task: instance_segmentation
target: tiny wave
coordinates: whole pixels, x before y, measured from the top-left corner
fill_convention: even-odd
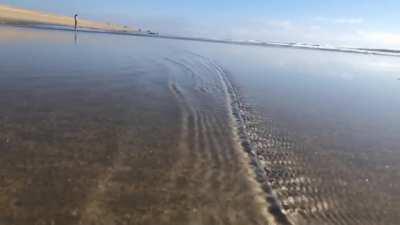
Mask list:
[[[230,108],[231,113],[235,122],[236,131],[242,148],[248,155],[250,159],[250,163],[256,175],[256,179],[260,184],[262,188],[266,195],[266,200],[268,204],[268,210],[274,218],[277,223],[283,225],[291,225],[291,223],[285,214],[281,204],[273,190],[271,185],[268,181],[268,177],[265,170],[265,167],[263,167],[264,162],[257,156],[257,152],[252,143],[249,137],[249,133],[246,128],[245,109],[244,105],[240,99],[238,90],[234,87],[228,77],[228,73],[221,67],[216,64],[214,64],[220,74],[221,80],[224,84],[226,91],[228,100],[227,101]]]
[[[264,194],[264,198],[268,213],[267,217],[269,224],[289,225],[293,224],[286,215],[282,205],[277,196],[274,192],[265,167],[266,162],[257,154],[257,149],[252,141],[250,137],[251,133],[248,129],[248,123],[250,123],[247,117],[246,108],[245,104],[241,101],[239,92],[233,85],[229,78],[229,74],[222,66],[208,58],[191,52],[186,53],[196,58],[201,58],[201,65],[207,68],[210,73],[216,73],[224,93],[226,106],[230,115],[231,125],[233,131],[237,137],[238,146],[240,146],[242,152],[246,154],[250,162],[244,162],[250,165],[251,169],[255,175],[255,179]]]

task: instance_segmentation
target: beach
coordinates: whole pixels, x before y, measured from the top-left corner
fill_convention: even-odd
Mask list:
[[[237,135],[224,74],[221,68],[207,59],[186,53],[175,54],[161,43],[151,42],[151,49],[144,38],[133,42],[130,36],[102,34],[94,37],[89,33],[80,34],[80,40],[77,45],[68,31],[51,31],[45,34],[59,41],[47,43],[48,48],[41,50],[43,33],[40,37],[29,33],[44,32],[31,29],[13,28],[13,32],[30,38],[8,42],[1,54],[7,54],[11,57],[18,51],[18,60],[3,61],[0,103],[8,106],[2,109],[0,127],[2,156],[0,160],[0,223],[9,225],[42,224],[72,225],[111,224],[255,224],[259,225],[273,224],[274,219],[268,211],[268,205]],[[33,61],[25,51],[24,43],[42,52]],[[65,57],[77,49],[76,56],[66,62]],[[56,38],[52,35],[67,35],[71,40]],[[129,52],[122,46],[131,46]],[[22,72],[17,65],[24,65]],[[122,45],[109,44],[116,41]]]
[[[0,57],[0,210],[0,224],[11,225],[39,224],[74,225],[148,225],[161,224],[170,225],[337,225],[397,225],[400,193],[399,142],[400,126],[398,118],[400,112],[398,80],[399,58],[312,50],[219,44],[101,33],[5,26],[0,27]]]
[[[0,23],[6,24],[23,25],[48,25],[70,27],[74,27],[74,17],[63,16],[47,13],[29,10],[8,6],[0,5]],[[122,32],[133,31],[133,29],[124,26],[113,24],[97,22],[78,18],[78,28],[84,28],[105,31],[118,32]]]

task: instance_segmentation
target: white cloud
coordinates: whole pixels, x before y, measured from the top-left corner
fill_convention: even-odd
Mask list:
[[[381,32],[367,31],[357,31],[357,33],[360,37],[376,44],[377,46],[382,45],[393,46],[397,46],[397,48],[400,48],[400,34],[398,33]]]
[[[254,20],[254,18],[250,21],[243,21],[233,26],[226,26],[223,28],[227,29],[230,27],[230,35],[235,39],[245,39],[260,40],[278,42],[303,42],[313,44],[329,45],[333,46],[346,47],[384,48],[400,49],[400,33],[381,32],[372,30],[362,30],[366,26],[356,26],[356,24],[363,23],[365,20],[354,18],[329,20],[331,24],[335,22],[335,26],[324,25],[320,23],[304,23],[287,20],[271,20],[259,18]]]
[[[360,24],[364,23],[364,19],[362,18],[332,18],[320,17],[316,17],[315,20],[319,22],[327,23],[338,24],[342,24],[353,25]]]
[[[280,21],[274,20],[272,21],[268,21],[267,20],[266,25],[277,28],[286,29],[288,30],[293,28],[293,25],[291,21],[285,21],[287,20]]]
[[[229,29],[230,30],[229,35],[234,39],[247,39],[267,41],[278,42],[302,42],[314,44],[328,45],[342,47],[378,48],[395,49],[400,49],[400,33],[392,32],[385,32],[377,30],[361,30],[361,28],[348,27],[344,26],[327,26],[311,24],[306,24],[291,22],[267,21],[262,24],[260,23],[253,24],[249,23],[241,24],[237,24]],[[229,26],[225,26],[223,30],[227,30]]]

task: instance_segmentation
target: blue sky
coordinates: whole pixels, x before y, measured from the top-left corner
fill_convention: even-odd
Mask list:
[[[192,36],[201,36],[226,39],[247,39],[271,41],[293,41],[348,46],[395,48],[400,48],[400,0],[392,0],[282,0],[278,1],[256,0],[200,0],[196,1],[184,0],[161,0],[157,1],[147,0],[46,0],[0,0],[4,4],[68,15],[78,12],[81,17],[109,22],[115,22],[125,24],[136,28],[149,29],[162,33]]]

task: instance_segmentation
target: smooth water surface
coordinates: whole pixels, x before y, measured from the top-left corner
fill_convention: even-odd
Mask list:
[[[307,50],[232,45],[103,34],[79,33],[6,27],[0,27],[0,34],[0,180],[0,224],[269,224],[398,224],[400,212],[400,88],[400,58],[377,56]],[[251,164],[242,147],[251,146],[256,159]],[[272,193],[276,206],[272,205],[270,194],[262,193],[261,188]],[[250,168],[259,169],[257,183]],[[244,123],[235,123],[235,116],[239,116]],[[239,99],[232,98],[234,91]],[[266,179],[260,179],[261,172]]]
[[[271,184],[274,188],[288,216],[292,218],[293,223],[316,224],[397,224],[399,220],[400,206],[400,120],[400,59],[396,57],[377,56],[292,49],[241,47],[242,46],[216,47],[198,54],[208,54],[215,58],[230,74],[233,81],[239,87],[244,103],[248,106],[249,126],[253,131],[253,143],[266,162]],[[273,143],[264,144],[269,141]]]

